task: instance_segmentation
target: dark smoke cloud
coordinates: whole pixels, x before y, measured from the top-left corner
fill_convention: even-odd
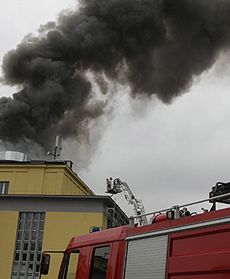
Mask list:
[[[16,48],[5,55],[3,62],[4,83],[18,86],[22,89],[11,98],[4,97],[0,99],[0,139],[4,142],[16,143],[29,141],[40,145],[46,149],[50,148],[50,141],[54,135],[61,134],[66,138],[72,137],[77,138],[87,133],[87,123],[91,120],[99,118],[104,112],[106,103],[94,99],[92,85],[87,73],[93,74],[94,78],[104,95],[107,91],[109,86],[107,81],[129,84],[132,96],[155,95],[165,103],[170,103],[174,98],[187,90],[192,83],[193,78],[211,67],[215,62],[221,52],[230,46],[230,0],[82,0],[78,10],[61,14],[57,22],[50,22],[40,27],[38,37],[27,36]]]

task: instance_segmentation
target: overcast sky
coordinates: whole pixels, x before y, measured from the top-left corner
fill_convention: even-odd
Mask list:
[[[114,102],[113,116],[101,131],[101,138],[97,149],[93,154],[87,167],[78,171],[81,178],[98,194],[103,194],[105,189],[105,177],[119,177],[128,183],[137,197],[143,200],[147,211],[155,210],[176,204],[180,204],[207,197],[210,189],[218,181],[230,181],[229,167],[230,163],[230,93],[228,53],[222,55],[213,68],[195,80],[194,84],[187,93],[178,98],[170,105],[166,105],[154,98],[147,100],[131,100],[127,93],[125,88],[121,88],[117,98]],[[0,33],[1,37],[0,52],[0,60],[8,50],[14,48],[27,33],[35,32],[39,25],[55,19],[60,11],[74,6],[75,0],[9,0],[0,2]],[[72,145],[71,150],[66,150],[64,158],[73,160],[76,166],[81,165]],[[0,85],[0,96],[10,95],[15,89]],[[124,200],[119,196],[115,199],[124,207]]]

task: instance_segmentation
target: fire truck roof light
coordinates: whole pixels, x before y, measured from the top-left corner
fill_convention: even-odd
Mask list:
[[[102,231],[102,228],[101,227],[93,226],[92,226],[89,231],[90,233],[99,232],[97,231]]]

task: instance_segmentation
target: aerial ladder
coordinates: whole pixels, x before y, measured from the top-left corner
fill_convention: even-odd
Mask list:
[[[112,177],[106,179],[107,189],[107,193],[114,195],[119,193],[123,193],[125,198],[129,204],[133,206],[134,210],[136,216],[140,216],[141,217],[137,218],[138,223],[140,226],[147,225],[148,223],[147,216],[146,218],[144,206],[142,200],[136,198],[130,188],[128,184],[124,181],[123,181],[119,178],[117,178],[113,180]]]

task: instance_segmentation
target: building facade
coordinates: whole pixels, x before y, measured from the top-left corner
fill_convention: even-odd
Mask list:
[[[91,227],[95,226],[105,228],[114,226],[127,224],[128,218],[114,201],[109,196],[96,196],[71,168],[71,163],[64,161],[55,161],[51,162],[41,161],[20,161],[1,160],[0,165],[0,246],[0,262],[1,278],[22,279],[35,279],[39,278],[39,270],[42,251],[64,250],[72,236],[88,233]],[[44,278],[55,279],[60,265],[61,254],[52,257],[51,269],[48,276],[44,276]]]
[[[18,161],[2,160],[0,163],[0,193],[13,194],[33,194],[56,195],[95,195],[92,191],[79,177],[72,169],[72,161]]]

